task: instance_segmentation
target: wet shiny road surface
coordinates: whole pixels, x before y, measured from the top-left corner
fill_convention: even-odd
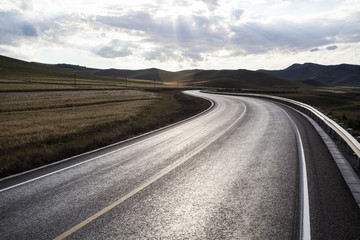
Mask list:
[[[83,157],[72,167],[70,162],[65,170],[57,169],[55,173],[24,184],[11,188],[8,182],[14,179],[0,181],[0,187],[9,189],[0,192],[0,227],[1,239],[52,239],[59,236],[68,236],[68,239],[296,239],[298,235],[299,220],[298,191],[298,161],[297,144],[294,131],[289,119],[280,106],[260,99],[206,94],[192,91],[191,94],[210,98],[215,102],[214,107],[206,113],[194,119],[125,144]],[[360,215],[355,211],[354,220]],[[310,202],[318,201],[314,196]],[[346,207],[352,203],[349,199]]]

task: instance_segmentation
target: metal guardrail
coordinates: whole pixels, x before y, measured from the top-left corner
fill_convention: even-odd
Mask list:
[[[298,101],[293,100],[281,97],[259,94],[236,93],[222,92],[204,91],[204,92],[216,94],[221,94],[241,96],[255,97],[268,99],[283,103],[292,107],[302,112],[310,117],[316,121],[319,125],[323,127],[328,134],[333,138],[339,141],[346,146],[348,153],[355,155],[357,159],[356,166],[358,168],[360,168],[360,143],[347,131],[333,120],[324,114],[314,107],[311,106]]]

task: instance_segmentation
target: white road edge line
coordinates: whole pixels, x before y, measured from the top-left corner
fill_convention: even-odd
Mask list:
[[[294,129],[297,141],[298,151],[299,156],[300,178],[300,227],[299,240],[311,240],[310,216],[309,197],[308,190],[308,186],[306,166],[305,155],[300,133],[295,122],[284,109],[280,107],[280,108],[286,115],[290,121]],[[238,94],[234,96],[239,96]]]
[[[138,187],[119,199],[98,212],[86,219],[81,222],[53,239],[54,240],[61,240],[69,236],[83,227],[96,219],[117,206],[123,202],[136,194],[156,181],[178,167],[190,159],[203,150],[222,136],[237,124],[244,116],[247,110],[247,108],[245,104],[241,102],[244,106],[244,110],[242,114],[229,126],[225,129],[206,142],[205,142],[199,146],[187,155],[184,156],[169,166],[164,169],[152,178],[147,181]]]
[[[203,99],[205,99],[211,102],[211,106],[205,110],[191,117],[175,123],[169,125],[152,131],[132,138],[116,143],[97,149],[81,154],[62,160],[40,167],[7,177],[0,179],[0,182],[5,180],[19,176],[45,168],[54,165],[64,162],[96,152],[102,150],[118,145],[155,133],[159,132],[168,128],[178,125],[202,115],[210,110],[214,107],[215,103],[210,99],[204,97]],[[129,145],[106,153],[98,156],[64,168],[28,180],[2,189],[0,189],[0,193],[4,192],[13,188],[29,183],[63,171],[86,163],[97,159],[117,152],[123,150],[132,146],[149,140],[154,137],[151,137],[135,143]],[[215,110],[219,107],[216,106]]]
[[[286,115],[289,119],[294,129],[297,141],[298,151],[299,156],[300,176],[300,227],[299,240],[311,240],[310,217],[309,197],[308,190],[308,186],[306,166],[304,150],[301,138],[301,136],[296,124],[286,111],[281,108]]]

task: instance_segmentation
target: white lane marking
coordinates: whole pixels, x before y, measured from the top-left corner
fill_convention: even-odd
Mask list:
[[[134,140],[160,131],[193,119],[200,115],[204,114],[204,113],[209,111],[214,105],[214,101],[208,98],[204,98],[211,102],[211,106],[207,109],[200,113],[187,119],[181,121],[153,131],[144,134],[139,136],[116,143],[85,153],[66,159],[46,165],[41,167],[18,174],[1,179],[0,180],[1,181],[22,175],[54,165],[64,162],[93,153],[97,151],[101,150]],[[0,188],[0,193],[4,192],[13,188],[15,188],[26,184],[52,175],[72,168],[95,160],[128,148],[150,140],[155,137],[162,135],[160,134],[153,136],[140,141],[129,145],[106,153],[98,156],[67,167],[45,174],[11,186],[1,189]],[[217,104],[214,110],[215,112],[219,108],[219,104]]]
[[[182,164],[190,159],[197,154],[203,150],[218,139],[238,123],[242,119],[245,114],[247,110],[246,105],[241,102],[244,107],[244,111],[231,125],[221,132],[216,135],[208,141],[203,143],[199,146],[188,155],[181,158],[175,162],[171,165],[164,169],[158,174],[149,180],[132,191],[111,204],[93,215],[78,224],[60,235],[54,238],[54,240],[59,240],[64,239],[83,227],[96,219],[106,213],[120,204],[134,195],[150,185]]]
[[[299,240],[311,240],[310,217],[309,199],[308,190],[308,186],[306,166],[304,150],[302,142],[300,133],[294,120],[290,117],[286,111],[281,108],[286,115],[289,119],[294,129],[297,141],[298,151],[299,155],[300,175],[300,233]]]
[[[311,240],[310,215],[309,200],[307,175],[305,157],[304,150],[302,142],[300,133],[294,121],[283,108],[279,107],[286,115],[290,121],[294,129],[297,141],[298,150],[299,154],[300,178],[300,212],[300,233],[299,240]],[[215,94],[221,94],[220,92]]]

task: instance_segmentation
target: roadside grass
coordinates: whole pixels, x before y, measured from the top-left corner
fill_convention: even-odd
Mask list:
[[[116,89],[112,90],[94,90],[72,91],[45,91],[35,92],[31,91],[25,92],[0,92],[0,99],[3,99],[0,103],[0,112],[14,112],[34,110],[62,108],[87,106],[88,105],[98,105],[102,104],[122,102],[138,100],[144,100],[153,98],[157,98],[155,94],[132,90],[118,90]]]
[[[154,94],[131,90],[116,90],[112,91],[63,91],[0,93],[0,97],[2,100],[0,104],[0,151],[5,154],[1,154],[1,169],[12,164],[17,163],[27,168],[31,168],[33,164],[37,166],[41,165],[42,161],[50,161],[50,156],[58,159],[61,155],[61,148],[85,148],[93,141],[98,141],[103,138],[102,134],[107,134],[102,129],[108,130],[111,125],[119,125],[120,122],[125,122],[138,114],[146,107],[160,98]],[[17,171],[20,167],[18,166],[11,171]],[[38,161],[41,155],[42,160]],[[70,143],[72,147],[67,146]]]
[[[302,88],[289,90],[283,89],[256,90],[256,89],[249,90],[241,89],[216,89],[220,91],[250,93],[255,93],[271,95],[287,98],[299,101],[318,108],[323,112],[335,118],[339,123],[341,122],[345,124],[345,128],[353,128],[353,135],[357,136],[360,135],[360,88],[350,87],[314,87],[312,88]]]
[[[68,87],[68,85],[55,84],[53,89],[37,83],[32,82],[22,85],[21,89],[6,91],[0,80],[0,178],[34,168],[113,143],[159,128],[191,116],[207,108],[210,104],[205,100],[198,99],[183,95],[178,89],[155,88],[143,89],[145,88],[128,89],[123,87],[119,88],[116,83],[112,87],[106,88],[102,85],[90,88]]]
[[[10,78],[0,79],[0,92],[30,91],[28,90],[36,91],[59,90],[94,90],[115,89],[113,88],[119,89],[130,88],[128,87],[143,88],[154,87],[154,82],[149,80],[130,79],[126,80],[119,78],[112,78],[96,80],[92,79],[89,77],[85,77],[81,78],[77,78],[76,85],[74,79],[64,78],[23,78],[19,79],[15,78],[14,79]],[[174,86],[165,84],[160,82],[155,82],[155,87],[167,88],[173,88]]]
[[[360,135],[360,94],[353,89],[347,88],[334,87],[332,88],[324,88],[314,89],[310,91],[300,91],[296,93],[279,93],[274,95],[280,96],[296,100],[319,108],[325,113],[335,118],[339,123],[341,122],[345,124],[345,128],[352,128],[354,132],[354,135]]]
[[[27,91],[31,90],[34,91],[57,90],[74,90],[74,88],[78,90],[89,89],[96,89],[100,88],[103,89],[124,88],[125,84],[119,80],[115,81],[111,79],[94,80],[86,78],[77,78],[76,81],[72,78],[54,78],[32,77],[12,78],[6,77],[8,78],[0,78],[0,92],[23,91]]]

